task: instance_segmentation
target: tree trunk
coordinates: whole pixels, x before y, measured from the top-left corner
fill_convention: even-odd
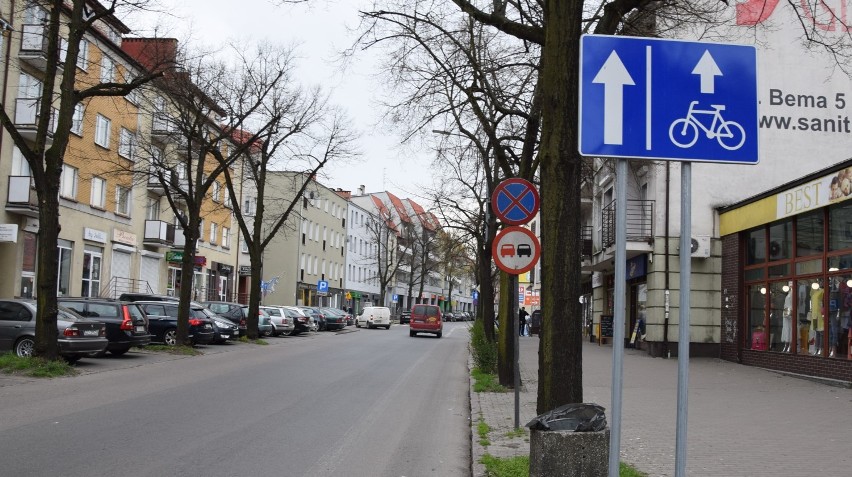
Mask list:
[[[543,246],[541,255],[542,273],[542,308],[543,322],[540,337],[539,360],[539,378],[537,412],[542,413],[564,404],[583,402],[582,373],[582,339],[581,310],[578,298],[581,294],[580,277],[580,210],[581,158],[577,149],[577,129],[579,57],[578,50],[584,2],[577,0],[551,1],[545,3],[545,43],[542,51],[543,65],[541,76],[543,87],[542,128],[540,152],[541,164],[541,233]]]
[[[518,334],[518,328],[515,322],[513,300],[513,294],[510,288],[510,280],[508,275],[504,272],[500,272],[500,285],[499,318],[500,324],[499,328],[497,345],[498,349],[498,376],[500,384],[507,387],[514,388],[514,345],[515,335]]]
[[[59,177],[51,177],[51,169],[46,170],[47,177],[43,188],[38,188],[38,197],[40,210],[39,215],[38,249],[37,253],[38,263],[36,334],[35,355],[48,360],[59,360],[59,350],[57,340],[58,327],[57,322],[58,303],[57,296],[58,285],[59,257],[57,244],[60,230],[58,189]]]
[[[185,235],[185,244],[183,250],[183,256],[181,264],[181,272],[180,305],[178,309],[177,332],[177,343],[181,345],[190,346],[192,345],[191,341],[188,336],[189,321],[189,304],[197,298],[193,296],[194,289],[193,288],[195,248],[198,240],[197,233],[189,235]],[[190,230],[198,230],[198,224],[190,223]]]

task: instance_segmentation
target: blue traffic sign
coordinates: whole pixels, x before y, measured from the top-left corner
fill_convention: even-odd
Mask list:
[[[471,293],[471,297],[473,300],[477,300],[479,297],[479,292],[475,290],[474,289]]]
[[[582,155],[594,156],[753,164],[758,163],[758,110],[756,60],[756,48],[751,46],[617,36],[585,35],[581,37],[580,68],[579,149]]]
[[[525,179],[517,178],[511,178],[500,181],[492,195],[492,209],[499,220],[510,225],[520,225],[531,221],[539,209],[539,197],[538,192],[533,184]]]
[[[323,280],[319,280],[317,284],[317,291],[321,293],[327,293],[329,289],[328,281]]]

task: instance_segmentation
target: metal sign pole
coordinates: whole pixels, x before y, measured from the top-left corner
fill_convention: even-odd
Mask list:
[[[616,165],[616,192],[615,243],[614,311],[613,326],[613,353],[611,403],[610,413],[611,417],[610,432],[609,477],[619,477],[620,449],[622,393],[623,360],[625,331],[626,271],[626,183],[628,171],[628,164],[626,159],[618,158]]]
[[[506,330],[513,334],[514,351],[513,358],[514,363],[513,368],[514,398],[514,428],[519,429],[519,390],[520,382],[519,359],[519,333],[520,323],[518,313],[518,275],[513,274],[509,274],[510,280],[511,294],[512,304],[511,311],[513,319],[509,320],[513,325],[513,329]]]
[[[686,477],[687,443],[687,415],[690,330],[690,310],[691,246],[691,162],[682,162],[681,167],[681,215],[680,260],[680,294],[679,317],[678,370],[677,417],[676,432],[676,450],[675,473],[676,477]]]

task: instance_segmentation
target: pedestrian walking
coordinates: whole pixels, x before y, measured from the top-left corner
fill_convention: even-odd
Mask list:
[[[519,314],[519,336],[523,336],[528,335],[527,328],[527,320],[528,314],[525,309],[525,307],[521,307]]]

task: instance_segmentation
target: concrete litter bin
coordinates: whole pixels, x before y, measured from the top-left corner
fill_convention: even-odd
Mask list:
[[[606,477],[608,473],[609,449],[609,435],[603,406],[591,403],[577,403],[564,405],[536,417],[525,426],[531,430],[530,445],[530,477]]]

